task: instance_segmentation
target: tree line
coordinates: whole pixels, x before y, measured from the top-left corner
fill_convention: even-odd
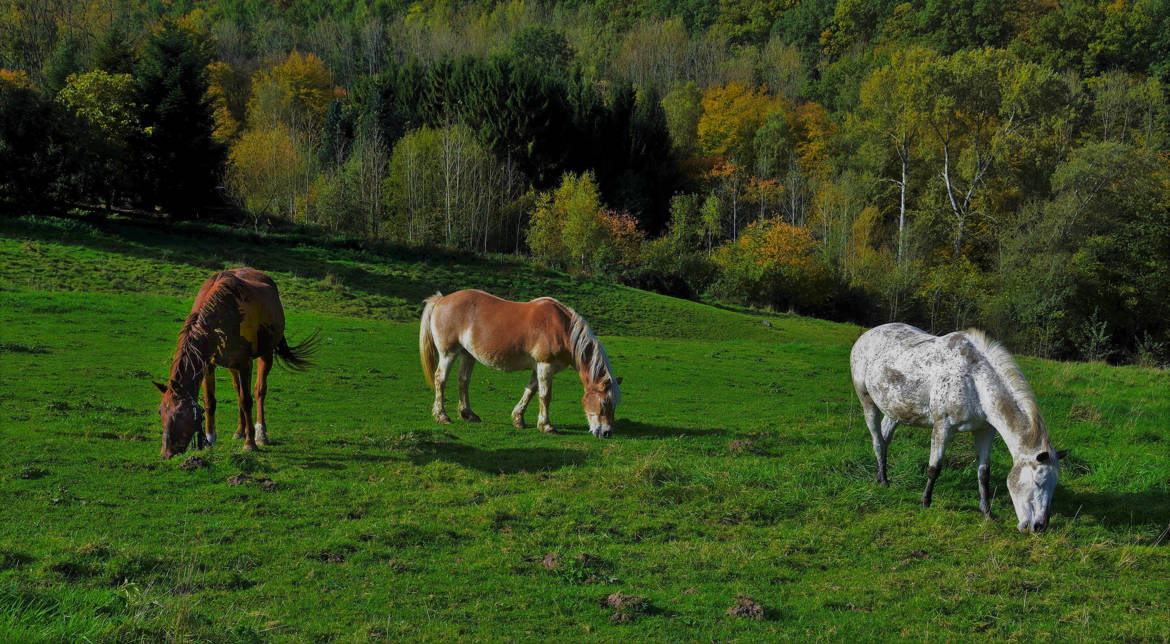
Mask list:
[[[127,6],[50,0],[19,0],[0,7],[0,203],[27,211],[53,207],[134,208],[187,218],[229,203],[255,227],[286,219],[341,233],[490,252],[529,253],[538,262],[688,297],[706,296],[862,323],[902,320],[940,331],[979,324],[1017,350],[1043,356],[1163,364],[1170,356],[1170,117],[1164,85],[1170,75],[1170,6],[1154,1],[1032,3],[1006,0],[859,2],[854,0],[473,2],[353,2],[222,0]]]

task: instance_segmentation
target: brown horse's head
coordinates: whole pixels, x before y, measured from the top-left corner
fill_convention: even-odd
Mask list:
[[[582,400],[582,404],[589,424],[590,432],[598,438],[609,438],[612,434],[615,418],[616,405],[620,400],[620,385],[622,378],[612,379],[607,375],[600,380],[587,386]]]
[[[167,460],[176,454],[184,452],[194,436],[202,427],[204,416],[204,410],[193,397],[184,395],[174,388],[155,382],[154,384],[162,394],[159,412],[163,425],[161,456]]]

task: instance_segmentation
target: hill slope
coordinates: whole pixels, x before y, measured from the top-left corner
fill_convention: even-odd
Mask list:
[[[389,249],[313,245],[308,238],[262,238],[222,228],[188,227],[174,233],[135,224],[33,219],[0,221],[0,401],[0,639],[202,639],[214,641],[502,638],[703,639],[928,637],[932,636],[1170,638],[1165,525],[1170,517],[1170,466],[1166,459],[1167,373],[1151,370],[1022,360],[1059,447],[1074,449],[1057,492],[1052,529],[1038,538],[1017,535],[1006,493],[993,501],[1001,522],[984,522],[979,514],[970,438],[955,440],[929,510],[919,508],[928,433],[908,427],[890,447],[891,488],[875,487],[872,452],[848,378],[847,355],[858,328],[787,316],[751,316],[596,282],[582,282],[505,259],[486,261]],[[562,435],[512,429],[507,416],[527,377],[476,368],[470,396],[484,424],[433,425],[416,354],[418,306],[427,293],[472,285],[520,299],[551,293],[580,310],[600,334],[624,383],[616,439],[602,442],[588,435],[572,374],[557,378],[552,413]],[[220,376],[220,445],[201,454],[210,467],[188,472],[158,458],[157,396],[148,380],[165,375],[180,321],[205,274],[238,261],[270,271],[281,286],[294,341],[319,325],[324,339],[318,365],[304,373],[274,372],[268,393],[273,445],[257,455],[242,454],[229,436],[235,398]],[[739,593],[763,605],[761,622],[727,615]],[[645,598],[624,609],[601,607],[601,599],[616,591]],[[1002,493],[1009,456],[994,448],[993,486]]]

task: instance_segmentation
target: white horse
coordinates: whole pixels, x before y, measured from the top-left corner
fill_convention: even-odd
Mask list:
[[[936,337],[910,325],[896,323],[879,326],[864,333],[852,347],[850,362],[852,377],[872,438],[880,483],[887,485],[886,452],[898,424],[933,427],[926,489],[922,496],[923,507],[930,507],[933,488],[947,444],[956,432],[973,431],[977,457],[981,512],[991,519],[989,480],[991,447],[997,430],[1012,456],[1014,465],[1006,481],[1021,532],[1045,530],[1048,522],[1051,501],[1059,476],[1058,460],[1068,452],[1054,450],[1035,398],[1008,350],[975,329]]]

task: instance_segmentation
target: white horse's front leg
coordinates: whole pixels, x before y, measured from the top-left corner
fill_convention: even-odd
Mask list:
[[[992,446],[996,433],[991,427],[974,431],[975,450],[978,466],[977,473],[979,485],[980,502],[979,507],[983,514],[990,519],[994,519],[991,509],[990,482],[990,458]]]
[[[555,372],[551,365],[546,363],[537,364],[536,375],[539,393],[540,406],[537,427],[542,431],[548,433],[556,433],[556,428],[549,423],[549,407],[551,400],[551,381]]]
[[[525,427],[524,414],[531,399],[536,393],[538,388],[538,380],[535,370],[534,370],[520,400],[514,408],[512,412],[513,426],[523,429]]]
[[[434,376],[435,399],[433,407],[433,416],[437,422],[449,425],[452,421],[445,412],[444,397],[445,384],[457,353],[443,354],[441,352]]]
[[[944,420],[935,423],[931,439],[931,447],[928,468],[928,479],[926,487],[921,499],[923,507],[930,507],[932,500],[933,487],[941,469],[942,460],[947,446],[953,433],[953,425]]]

